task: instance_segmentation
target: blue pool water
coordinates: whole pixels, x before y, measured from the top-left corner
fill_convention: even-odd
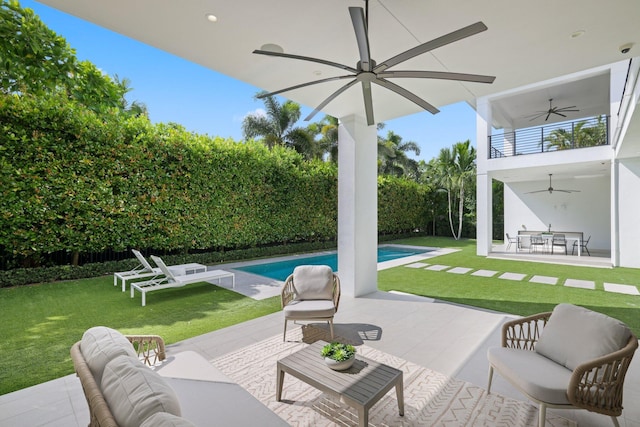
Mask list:
[[[292,273],[294,268],[299,265],[329,265],[335,271],[337,271],[337,253],[320,255],[296,258],[291,260],[273,262],[242,267],[237,267],[236,269],[250,273],[268,277],[276,280],[285,281],[288,276]],[[378,249],[378,262],[387,261],[421,253],[429,252],[431,250],[425,249],[399,248],[393,247],[383,247]]]

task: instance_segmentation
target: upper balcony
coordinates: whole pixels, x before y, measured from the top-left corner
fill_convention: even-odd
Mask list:
[[[506,132],[489,136],[489,159],[548,152],[606,145],[610,145],[609,130],[609,118],[606,114],[576,121],[556,123],[546,126],[539,126],[521,129],[511,132]]]

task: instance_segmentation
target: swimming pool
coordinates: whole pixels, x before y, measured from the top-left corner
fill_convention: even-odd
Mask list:
[[[299,265],[329,265],[333,271],[337,271],[337,253],[301,257],[289,260],[264,263],[234,268],[237,270],[268,277],[276,280],[285,281],[288,276],[292,273],[294,268]],[[378,248],[378,262],[387,261],[421,253],[425,253],[430,251],[430,249],[424,248],[406,248],[398,247],[384,246]]]

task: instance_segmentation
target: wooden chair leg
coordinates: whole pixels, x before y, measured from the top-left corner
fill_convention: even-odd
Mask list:
[[[329,320],[330,332],[330,334],[332,341],[334,337],[333,323],[332,319]]]
[[[285,319],[284,324],[283,341],[284,342],[286,341],[286,337],[287,323],[287,319]]]
[[[491,365],[489,368],[489,372],[487,390],[487,394],[490,394],[492,384],[493,372],[493,368]]]
[[[615,427],[619,427],[619,423],[617,419],[617,417],[613,416],[611,416],[613,422]]]

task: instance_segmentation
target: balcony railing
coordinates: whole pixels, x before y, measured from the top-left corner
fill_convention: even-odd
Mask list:
[[[609,116],[602,115],[577,121],[557,123],[551,125],[520,129],[513,132],[508,132],[489,136],[489,159],[520,155],[533,154],[578,148],[591,147],[609,144]]]

